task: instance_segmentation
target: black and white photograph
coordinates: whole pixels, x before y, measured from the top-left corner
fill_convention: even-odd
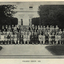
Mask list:
[[[15,58],[13,57],[18,58],[48,58],[63,57],[64,59],[64,2],[0,2],[0,55],[1,59],[2,57],[5,58],[6,57],[11,58]]]

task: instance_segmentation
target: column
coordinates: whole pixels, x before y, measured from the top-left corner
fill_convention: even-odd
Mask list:
[[[18,18],[18,25],[21,25],[21,20],[22,19]]]
[[[29,22],[30,29],[32,29],[32,19],[30,17]]]

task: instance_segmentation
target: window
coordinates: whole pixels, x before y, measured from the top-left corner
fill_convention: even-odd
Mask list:
[[[33,8],[33,6],[28,7],[31,8]]]

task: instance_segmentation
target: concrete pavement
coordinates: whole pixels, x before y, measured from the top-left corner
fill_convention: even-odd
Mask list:
[[[21,45],[0,45],[1,46],[4,48],[0,51],[0,55],[52,55],[45,47],[48,45],[42,45],[40,44],[36,45],[28,44],[30,45],[27,44],[23,45],[25,44]]]

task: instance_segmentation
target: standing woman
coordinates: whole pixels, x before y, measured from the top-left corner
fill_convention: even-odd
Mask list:
[[[2,33],[4,30],[4,26],[2,24]]]
[[[14,30],[14,25],[12,25],[12,29],[11,27],[12,33]]]
[[[27,35],[27,44],[29,44],[30,40],[30,35],[28,30]]]
[[[3,32],[4,36],[4,45],[6,41],[5,42],[6,38],[5,39],[6,34],[5,29]]]
[[[26,32],[24,32],[23,39],[25,45],[26,43]]]
[[[5,29],[7,32],[8,27],[7,24]]]
[[[22,45],[23,43],[23,34],[21,34],[21,41],[20,41]]]
[[[55,37],[55,41],[57,45],[58,43],[58,34],[56,32]]]
[[[25,38],[26,41],[26,45],[28,41],[28,32],[26,30],[26,37],[25,35],[26,39]]]
[[[17,34],[14,34],[14,41],[16,45],[17,43]]]
[[[58,42],[59,45],[59,41],[60,37],[59,39],[59,34],[57,34],[57,38]]]
[[[34,44],[34,32],[32,30],[30,38],[30,44]]]
[[[7,34],[4,35],[5,40],[5,44],[7,44]]]
[[[52,36],[52,44],[55,44],[55,36],[53,31]]]
[[[11,27],[10,24],[8,30],[11,31]]]
[[[14,36],[12,32],[11,37],[11,44],[13,44],[14,40]]]
[[[10,32],[7,37],[8,41],[8,44],[10,44],[10,39],[11,37]]]
[[[49,44],[49,36],[47,30],[45,33],[45,43],[48,44]]]
[[[45,44],[45,35],[43,33],[42,38],[43,44]]]
[[[55,30],[57,33],[59,30],[59,29],[58,25],[56,25]]]
[[[17,34],[17,41],[19,45],[20,43],[21,35],[19,34],[21,34],[20,30]]]
[[[31,31],[29,31],[29,38],[31,37]],[[30,40],[31,39],[29,39],[29,40]],[[29,43],[30,45],[30,42]]]
[[[48,34],[49,38],[48,36],[49,42],[50,45],[51,43],[51,36],[50,29],[48,29]]]
[[[2,32],[1,39],[2,40],[1,43],[2,45],[4,41],[4,36]]]
[[[42,38],[41,31],[39,35],[38,34],[38,39],[40,43],[41,45],[43,40]]]
[[[61,43],[61,35],[58,34],[58,39],[60,45]]]
[[[34,35],[35,44],[38,44],[38,37],[37,30],[35,30]]]
[[[41,32],[43,29],[42,24],[41,26]]]

